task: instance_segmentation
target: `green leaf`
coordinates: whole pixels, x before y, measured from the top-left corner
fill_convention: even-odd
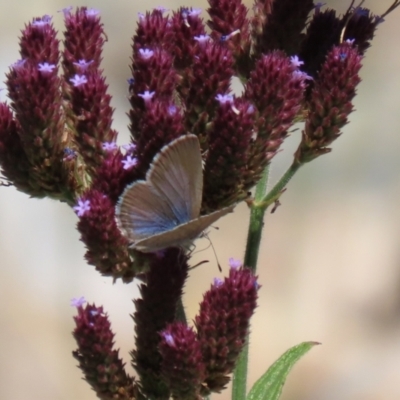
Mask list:
[[[315,342],[305,342],[291,348],[282,355],[258,380],[254,385],[247,396],[247,400],[279,400],[283,387],[289,372],[297,361],[313,347],[321,343]]]

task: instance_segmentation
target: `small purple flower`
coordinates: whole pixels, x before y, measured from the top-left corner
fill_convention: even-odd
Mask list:
[[[140,21],[143,21],[145,18],[145,14],[144,14],[140,12],[138,12],[138,17]]]
[[[291,63],[295,68],[299,68],[300,66],[304,64],[304,62],[299,59],[297,55],[293,56],[291,56],[290,59]]]
[[[164,13],[170,10],[162,6],[157,6],[159,7],[155,7],[154,9],[160,12],[161,12],[162,15]]]
[[[75,74],[73,78],[70,78],[70,82],[72,83],[74,87],[78,87],[82,85],[87,83],[87,79],[85,75],[81,75]]]
[[[102,149],[105,151],[110,152],[115,150],[119,148],[115,142],[105,142],[103,143],[102,144]]]
[[[41,29],[46,26],[50,24],[52,17],[48,15],[45,15],[41,18],[36,19],[32,22],[32,26],[37,28]]]
[[[233,96],[228,94],[219,94],[214,98],[221,104],[232,103],[233,101]]]
[[[39,63],[38,65],[38,69],[39,71],[45,73],[43,74],[48,74],[52,73],[56,66],[55,64],[50,64],[46,62],[44,63]]]
[[[135,143],[128,143],[130,144],[122,145],[123,150],[124,148],[126,152],[126,154],[130,154],[134,152],[135,151],[137,146],[136,145]]]
[[[170,105],[168,108],[168,113],[171,117],[172,116],[176,114],[178,110],[176,106],[174,105]]]
[[[210,40],[210,36],[205,34],[205,35],[194,36],[194,40],[196,40],[199,44],[200,45],[202,46]]]
[[[146,90],[144,93],[138,94],[139,97],[142,97],[146,105],[147,104],[148,104],[153,97],[155,93],[154,91],[151,92]]]
[[[218,288],[219,287],[223,284],[223,280],[219,278],[214,278],[213,285],[213,286]]]
[[[58,10],[58,12],[62,12],[64,14],[64,18],[65,17],[69,16],[73,8],[73,6],[67,6],[60,10]]]
[[[123,168],[123,169],[128,170],[135,166],[136,165],[138,161],[137,158],[133,157],[130,155],[128,155],[125,160],[122,160]]]
[[[90,201],[88,200],[83,200],[79,199],[77,205],[73,207],[74,210],[78,216],[78,217],[82,217],[83,216],[89,211],[90,211]]]
[[[232,269],[237,269],[243,266],[242,262],[240,260],[232,258],[229,258],[229,264]]]
[[[201,14],[202,10],[201,8],[195,8],[193,9],[189,11],[188,10],[188,15],[194,17],[192,16],[197,16]]]
[[[73,66],[74,64],[80,72],[84,72],[87,71],[88,67],[94,62],[93,60],[87,61],[83,59],[82,59],[77,62],[73,62]]]
[[[348,40],[344,41],[350,45],[353,45],[355,41],[355,39],[346,39]]]
[[[25,59],[21,59],[17,61],[11,65],[11,67],[17,70],[21,68],[25,65],[26,61]]]
[[[86,10],[85,13],[88,18],[93,18],[99,15],[100,13],[100,11],[96,9],[92,8],[90,8]]]
[[[128,79],[127,80],[127,81],[129,85],[133,85],[135,81],[136,80],[132,77]]]
[[[82,297],[76,298],[72,298],[70,302],[70,305],[73,307],[77,307],[77,308],[81,307],[87,302],[83,295]]]
[[[175,342],[173,336],[171,334],[164,332],[163,331],[162,335],[165,341],[168,345],[172,347],[175,346]]]
[[[154,54],[154,51],[146,48],[147,49],[139,49],[139,52],[142,59],[147,60],[151,58]]]
[[[299,70],[297,70],[293,71],[293,74],[292,74],[295,79],[298,79],[303,81],[308,80],[313,80],[313,77],[304,72]]]

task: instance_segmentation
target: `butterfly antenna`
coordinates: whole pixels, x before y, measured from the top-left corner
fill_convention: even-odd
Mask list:
[[[219,272],[222,272],[222,269],[218,259],[218,257],[212,242],[208,235],[206,234],[208,233],[204,233],[204,235],[208,240],[213,251],[215,256],[215,260],[216,259]]]

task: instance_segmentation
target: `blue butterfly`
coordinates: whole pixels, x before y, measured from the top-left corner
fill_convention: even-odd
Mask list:
[[[146,180],[137,181],[127,187],[118,201],[116,208],[116,217],[118,226],[130,243],[130,247],[143,252],[154,252],[169,247],[178,247],[189,248],[194,239],[200,236],[204,230],[221,217],[231,212],[235,205],[230,206],[206,215],[200,215],[203,187],[203,178],[201,150],[198,138],[191,133],[174,140],[165,146],[161,150],[155,157],[146,175]]]

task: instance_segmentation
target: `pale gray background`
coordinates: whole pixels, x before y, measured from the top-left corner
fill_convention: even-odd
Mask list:
[[[399,33],[400,9],[379,27],[372,49],[367,52],[355,106],[358,111],[351,116],[351,123],[333,147],[333,152],[304,167],[297,175],[282,198],[282,205],[275,214],[267,216],[259,267],[260,303],[252,324],[250,380],[252,384],[286,348],[306,340],[321,341],[323,345],[313,350],[295,367],[284,389],[283,400],[387,400],[400,398],[400,251],[399,247],[400,199],[400,80]],[[132,348],[132,298],[138,294],[135,285],[112,284],[111,280],[102,277],[83,260],[84,249],[75,227],[77,216],[64,205],[51,200],[33,200],[11,188],[0,188],[0,398],[6,400],[44,400],[95,399],[94,394],[83,380],[71,353],[75,346],[72,336],[74,309],[68,305],[71,297],[83,295],[92,302],[104,306],[110,317],[122,355],[129,365],[128,351]],[[153,1],[95,0],[84,3],[73,1],[0,1],[0,82],[10,65],[18,59],[18,36],[25,23],[35,16],[51,14],[58,29],[62,31],[62,16],[55,11],[69,5],[85,5],[100,9],[109,41],[105,44],[104,67],[115,107],[115,128],[121,132],[119,143],[125,143],[128,137],[126,112],[128,108],[126,79],[129,75],[130,47],[138,13],[160,5],[173,9],[180,5],[206,8],[206,1]],[[245,205],[240,205],[233,214],[218,222],[219,231],[212,230],[210,235],[226,274],[228,257],[242,258],[249,214]],[[190,319],[195,315],[202,295],[218,272],[213,252],[209,249],[198,254],[194,261],[208,259],[212,262],[192,271],[186,290],[186,302]],[[296,131],[272,168],[272,179],[276,180],[288,165],[299,137]],[[378,13],[383,12],[393,1],[369,1],[364,4]],[[349,1],[327,1],[343,12]],[[198,241],[198,249],[207,248],[207,241]],[[228,399],[227,391],[216,398]],[[3,90],[0,100],[6,100]]]

